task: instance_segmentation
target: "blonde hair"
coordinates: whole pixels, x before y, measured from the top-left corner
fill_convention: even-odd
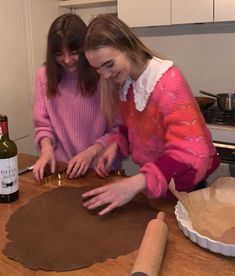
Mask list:
[[[84,51],[95,50],[105,47],[109,46],[113,47],[118,50],[125,53],[132,63],[134,65],[140,68],[145,64],[147,60],[152,58],[154,56],[160,56],[142,43],[142,42],[131,30],[125,23],[113,15],[106,15],[99,15],[96,17],[89,23],[85,39],[84,46]],[[105,113],[109,121],[112,122],[115,117],[118,110],[118,104],[117,100],[120,87],[112,81],[108,79],[103,79],[101,76],[102,105]]]

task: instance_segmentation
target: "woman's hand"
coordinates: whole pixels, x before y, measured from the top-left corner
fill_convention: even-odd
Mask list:
[[[53,147],[48,147],[44,149],[43,149],[41,153],[40,157],[37,161],[34,166],[33,172],[35,177],[38,181],[42,180],[44,176],[44,171],[45,167],[49,162],[50,164],[51,169],[51,173],[55,173],[55,164],[56,164],[54,152]]]
[[[138,193],[146,188],[146,183],[144,174],[137,174],[137,175],[123,179],[114,183],[103,186],[92,190],[83,194],[82,197],[86,199],[86,198],[93,197],[87,200],[83,205],[85,207],[89,209],[94,209],[107,204],[109,205],[99,212],[99,215],[104,215],[106,214],[115,208],[122,206],[128,202]]]
[[[92,146],[81,152],[71,159],[68,163],[67,171],[66,172],[69,176],[69,178],[75,178],[85,174],[90,166],[94,158],[103,150],[103,146],[101,144],[97,143]]]
[[[118,145],[116,142],[113,142],[113,143],[109,145],[101,156],[98,160],[96,166],[95,165],[95,170],[99,176],[104,177],[108,176],[113,162],[117,155]]]

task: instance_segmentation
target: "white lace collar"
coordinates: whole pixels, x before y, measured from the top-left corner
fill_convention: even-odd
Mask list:
[[[153,91],[155,86],[162,76],[173,64],[173,62],[168,60],[163,60],[156,57],[155,57],[150,60],[150,61],[146,69],[145,70],[137,80],[138,81],[133,81],[130,77],[126,80],[121,90],[120,91],[120,100],[123,101],[127,101],[126,96],[128,92],[128,90],[131,84],[133,85],[133,89],[135,105],[137,110],[139,111],[143,111],[148,101],[149,97]]]

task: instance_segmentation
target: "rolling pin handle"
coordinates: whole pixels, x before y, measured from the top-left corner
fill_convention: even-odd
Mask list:
[[[168,232],[168,228],[165,222],[163,221],[165,217],[165,212],[159,212],[155,219],[150,220],[147,226],[141,243],[138,252],[131,274],[131,276],[158,276],[160,271],[162,259],[163,258]]]

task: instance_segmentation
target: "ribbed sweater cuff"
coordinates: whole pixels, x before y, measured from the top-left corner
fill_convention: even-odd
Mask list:
[[[54,148],[56,144],[56,143],[54,138],[52,134],[49,132],[45,131],[41,131],[41,132],[35,135],[35,145],[37,150],[40,151],[41,151],[40,141],[45,137],[48,137],[51,141]]]
[[[109,143],[110,145],[112,142],[116,142],[118,144],[119,148],[118,154],[118,158],[127,158],[129,154],[129,150],[127,141],[122,135],[118,134],[113,134],[110,136]]]
[[[165,196],[167,195],[168,185],[169,181],[170,183],[171,178],[184,172],[188,169],[187,165],[183,163],[181,163],[170,157],[166,156],[162,156],[158,161],[157,164],[155,164],[151,162],[146,163],[143,167],[140,168],[139,172],[145,174],[146,178],[147,189],[146,194],[150,197],[160,197]]]
[[[97,143],[101,144],[104,148],[107,147],[109,138],[104,136],[101,137],[94,142]]]
[[[184,163],[178,161],[169,156],[165,155],[159,158],[157,164],[156,164],[161,172],[164,176],[167,182],[169,183],[172,177],[180,175],[190,168],[188,166],[188,165]]]

